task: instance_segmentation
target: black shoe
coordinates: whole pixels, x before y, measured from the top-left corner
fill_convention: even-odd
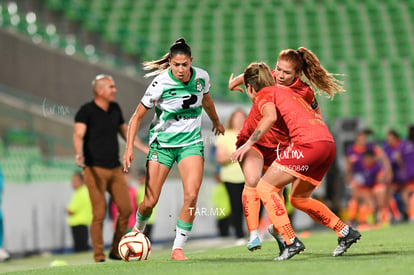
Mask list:
[[[305,250],[305,247],[303,243],[296,237],[291,245],[286,245],[285,243],[285,247],[279,257],[274,258],[274,260],[278,261],[282,261],[287,260],[291,258],[297,254],[299,254]]]
[[[115,260],[122,260],[122,259],[119,255],[112,252],[110,252],[109,257],[110,259]]]
[[[338,239],[338,245],[334,251],[333,254],[334,257],[343,255],[352,244],[357,242],[361,238],[361,234],[356,230],[352,229],[354,228],[349,227],[349,232],[345,237],[339,238]]]
[[[97,262],[101,262],[100,263],[107,261],[104,259],[102,259]]]

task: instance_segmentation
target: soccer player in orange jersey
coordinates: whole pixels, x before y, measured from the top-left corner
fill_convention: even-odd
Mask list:
[[[337,92],[344,91],[340,82],[322,67],[316,55],[313,52],[301,46],[298,50],[288,49],[280,51],[275,70],[271,70],[276,83],[291,88],[294,94],[304,99],[316,112],[321,113],[311,85],[315,87],[317,91],[324,92],[331,97]],[[261,241],[258,234],[260,204],[260,200],[256,190],[257,184],[262,176],[262,172],[268,168],[276,157],[277,152],[289,146],[287,128],[282,124],[280,125],[273,125],[270,131],[258,141],[246,155],[240,164],[244,174],[246,183],[243,192],[242,198],[246,221],[249,232],[249,240],[247,248],[251,251],[261,248]],[[261,113],[257,108],[253,106],[241,132],[239,134],[237,144],[238,148],[247,141],[255,129],[255,126],[261,117]],[[232,74],[229,80],[229,89],[244,92],[244,90],[238,86],[244,84],[243,74],[233,78]],[[280,248],[283,249],[283,241],[280,235],[275,230],[274,226],[269,226],[268,231],[278,242]],[[310,85],[301,80],[301,75],[305,75]],[[280,196],[284,193],[281,189]]]
[[[340,256],[354,243],[361,238],[361,234],[344,223],[324,204],[310,197],[313,191],[317,188],[335,158],[335,142],[320,114],[313,109],[302,97],[295,95],[290,88],[279,85],[273,85],[274,80],[269,67],[264,63],[251,63],[244,72],[244,82],[246,86],[246,92],[262,115],[253,133],[246,142],[232,156],[233,161],[242,161],[244,157],[251,149],[254,144],[259,140],[275,125],[285,125],[288,130],[288,135],[290,146],[282,151],[278,151],[276,158],[259,182],[256,189],[259,196],[263,202],[273,225],[282,236],[285,243],[284,251],[274,259],[279,261],[286,260],[303,251],[305,247],[297,237],[291,225],[284,202],[279,193],[286,185],[292,182],[292,188],[290,199],[292,206],[305,212],[316,221],[334,230],[338,236],[338,245],[334,251],[332,256]]]

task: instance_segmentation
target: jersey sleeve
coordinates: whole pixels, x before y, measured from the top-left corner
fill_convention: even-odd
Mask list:
[[[210,82],[210,78],[208,73],[206,73],[205,82],[205,88],[203,92],[203,94],[205,94],[209,93],[211,85]]]
[[[161,98],[163,90],[162,85],[157,77],[152,82],[148,87],[144,95],[141,100],[141,102],[146,108],[150,109],[154,107],[155,103],[156,102]]]
[[[273,104],[271,105],[275,106],[275,94],[273,90],[264,88],[256,95],[255,103],[260,111],[261,114],[265,105],[269,104]]]
[[[204,69],[197,68],[197,74],[200,74],[201,77],[204,81],[204,87],[203,94],[205,94],[209,93],[211,85],[210,82],[210,77],[207,71],[203,70]],[[197,77],[198,79],[198,76]]]

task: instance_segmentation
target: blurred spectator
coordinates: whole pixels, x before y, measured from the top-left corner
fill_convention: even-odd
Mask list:
[[[219,231],[219,237],[225,237],[229,236],[230,217],[231,213],[231,207],[229,195],[224,184],[220,181],[217,181],[216,185],[213,187],[213,191],[212,198],[213,205],[217,210],[218,216],[216,217],[217,221],[217,227]]]
[[[403,149],[406,145],[406,141],[401,140],[399,134],[394,130],[388,130],[386,137],[386,142],[384,145],[384,150],[389,159],[392,168],[393,176],[391,183],[389,187],[387,196],[389,200],[389,204],[393,217],[395,221],[402,221],[402,216],[399,210],[396,198],[397,198],[403,187],[405,181],[404,170],[404,166],[401,154]]]
[[[401,196],[405,207],[405,211],[410,223],[414,222],[414,126],[411,126],[409,129],[408,139],[401,148],[401,161],[404,180],[403,186],[401,192]]]
[[[226,132],[223,136],[219,136],[216,141],[216,160],[221,165],[220,172],[220,177],[229,193],[231,206],[230,224],[235,229],[236,238],[240,240],[240,243],[244,241],[243,213],[242,196],[244,185],[244,176],[238,163],[231,162],[231,155],[236,149],[237,134],[239,133],[247,116],[243,110],[237,108],[231,115],[227,122]]]
[[[75,116],[73,143],[76,155],[76,164],[84,169],[84,179],[90,195],[93,212],[93,217],[91,225],[91,236],[95,262],[103,262],[107,260],[104,253],[103,230],[103,224],[107,208],[105,193],[109,192],[119,211],[116,227],[112,241],[112,246],[109,255],[109,259],[121,260],[118,250],[119,241],[126,232],[129,218],[132,212],[132,206],[129,198],[128,187],[124,177],[119,159],[119,149],[118,134],[126,140],[127,128],[120,106],[115,101],[115,95],[117,91],[113,78],[109,75],[97,75],[92,82],[93,100],[81,106]],[[147,153],[149,148],[136,137],[133,141],[135,148]]]
[[[144,169],[139,169],[137,174],[137,178],[139,185],[136,192],[136,202],[134,202],[138,205],[141,201],[143,201],[145,193],[146,172],[146,170]],[[152,236],[153,227],[156,215],[156,207],[154,207],[152,214],[147,223],[143,233],[151,240]],[[134,225],[135,223],[135,219],[136,219],[135,215],[136,211],[134,213]]]
[[[374,133],[369,129],[365,129],[358,132],[355,141],[352,145],[347,148],[346,153],[346,158],[345,169],[346,173],[345,178],[345,182],[350,185],[351,194],[351,198],[348,203],[348,209],[349,213],[357,213],[359,206],[358,202],[359,194],[358,195],[359,190],[358,185],[351,184],[351,182],[355,177],[364,173],[365,169],[363,162],[363,154],[368,151],[372,151],[374,153],[375,157],[380,163],[384,173],[384,183],[388,185],[392,179],[392,171],[391,167],[390,162],[388,158],[382,149],[377,145],[373,143],[368,141],[368,137]],[[386,215],[383,212],[381,215],[381,219],[385,219]],[[380,203],[380,205],[386,204],[386,201]],[[386,200],[386,197],[383,199]],[[385,222],[384,220],[381,221]]]
[[[378,208],[380,218],[379,219],[381,223],[388,223],[388,212],[386,202],[386,194],[385,173],[380,163],[376,158],[373,150],[367,150],[362,154],[361,165],[361,170],[353,174],[353,177],[350,184],[355,191],[351,200],[357,201],[359,207],[358,211],[359,215],[358,221],[360,226],[368,225],[367,224],[369,216],[375,214]],[[356,220],[357,212],[357,208],[349,207],[349,218],[352,222]]]
[[[135,224],[136,220],[135,219],[135,214],[138,206],[137,203],[137,191],[134,185],[134,183],[131,179],[131,177],[130,173],[124,173],[127,184],[128,182],[128,187],[129,195],[130,197],[133,210],[129,218],[127,230],[127,232],[130,232]],[[113,221],[113,225],[114,231],[116,227],[116,223],[119,212],[117,207],[113,200],[111,198],[110,207],[110,215]]]
[[[3,189],[3,179],[4,181],[2,170],[0,166],[0,262],[2,262],[6,261],[10,259],[10,256],[8,252],[4,249],[3,244],[4,233],[3,226],[3,217],[1,203],[2,203]]]
[[[72,185],[74,192],[69,203],[67,208],[68,218],[68,224],[70,225],[72,233],[74,245],[74,251],[77,252],[85,251],[89,250],[89,245],[88,243],[89,239],[88,228],[91,223],[92,219],[92,209],[88,190],[86,186],[83,181],[83,177],[81,173],[75,172],[72,177]]]

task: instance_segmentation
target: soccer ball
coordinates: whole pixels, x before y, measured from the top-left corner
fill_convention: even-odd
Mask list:
[[[151,251],[151,244],[149,240],[143,233],[137,232],[130,232],[125,234],[121,239],[118,247],[119,253],[123,260],[128,261],[137,261],[146,260],[149,258]],[[131,246],[135,252],[135,253],[130,250]]]

